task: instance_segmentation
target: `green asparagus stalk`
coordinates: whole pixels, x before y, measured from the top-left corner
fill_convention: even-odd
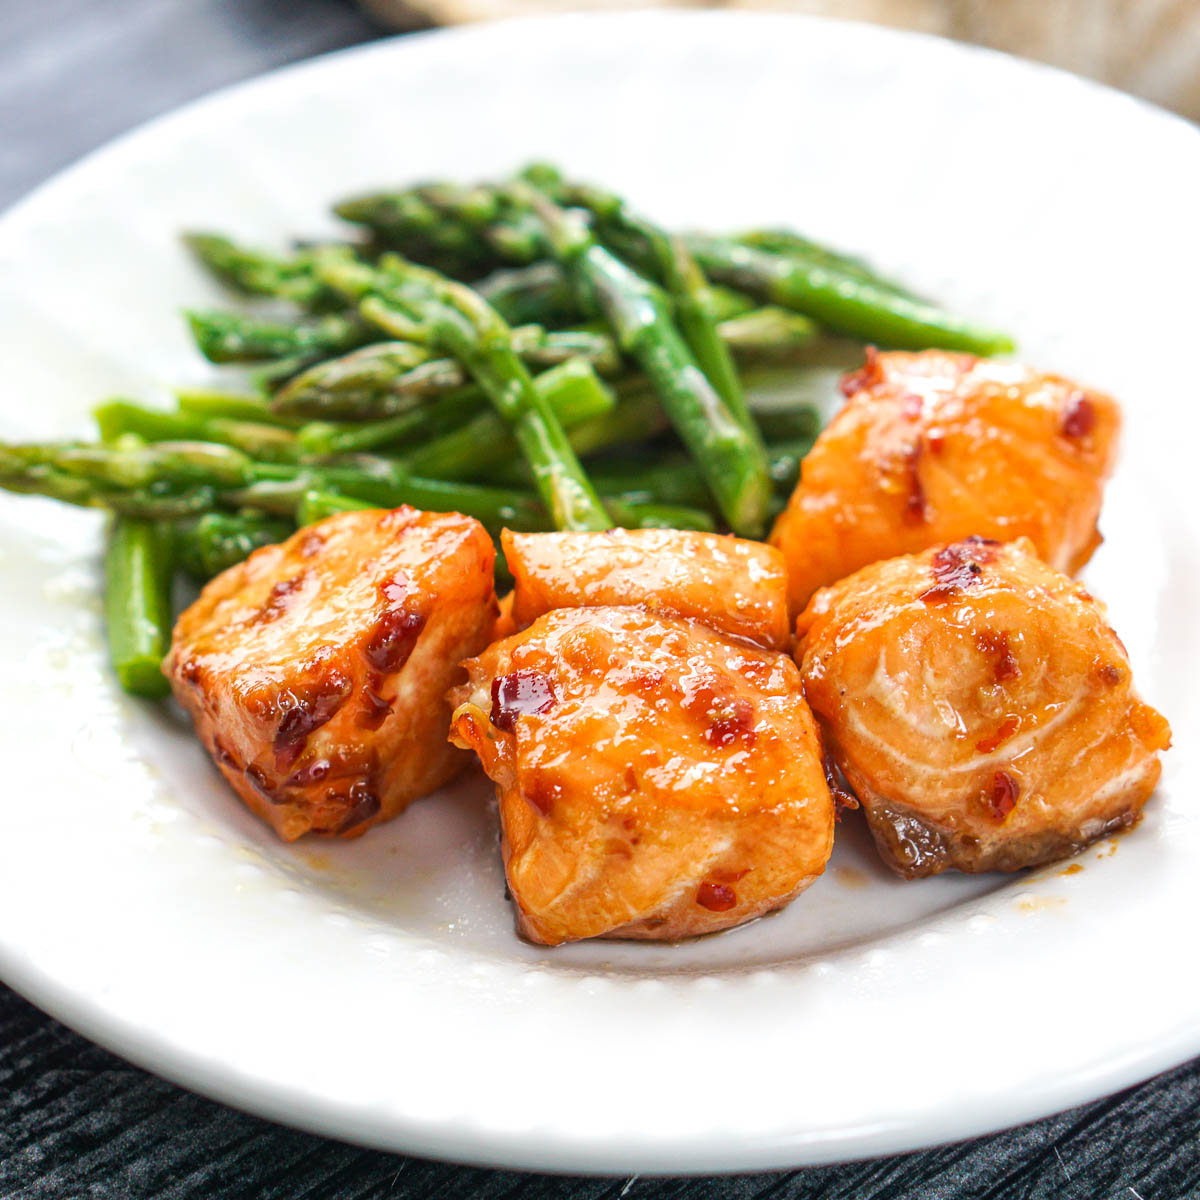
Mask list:
[[[880,275],[872,265],[861,258],[843,253],[786,230],[773,229],[746,231],[732,239],[745,246],[801,261],[810,266],[825,267],[919,303],[931,303],[929,299],[896,280]]]
[[[466,286],[402,259],[386,255],[381,261],[374,289],[381,300],[430,328],[439,347],[462,363],[507,423],[533,471],[535,485],[554,520],[556,529],[605,529],[612,523],[589,484],[560,424],[515,351],[511,327],[479,295]]]
[[[536,497],[525,491],[492,486],[429,479],[410,475],[393,461],[360,456],[347,465],[324,465],[304,468],[289,478],[264,479],[239,490],[222,494],[221,500],[229,505],[294,516],[308,491],[338,494],[374,507],[393,508],[403,505],[434,512],[459,512],[477,519],[495,536],[504,526],[527,531],[542,531],[552,528],[549,516]]]
[[[301,449],[296,433],[273,424],[222,417],[205,417],[188,413],[149,409],[125,400],[114,399],[100,405],[93,411],[103,442],[113,442],[129,433],[149,442],[172,441],[218,442],[241,450],[255,458],[267,461],[288,461],[297,459]]]
[[[568,213],[523,180],[512,185],[516,199],[529,205],[543,223],[554,254],[568,272],[580,294],[603,312],[622,349],[636,359],[651,381],[676,429],[696,458],[725,519],[736,533],[759,537],[764,529],[770,491],[766,458],[761,442],[749,434],[712,386],[673,323],[669,302],[660,290],[643,279],[599,243],[575,213]]]
[[[271,410],[281,416],[333,420],[365,420],[398,416],[423,405],[429,398],[442,396],[463,388],[470,380],[456,362],[432,358],[428,349],[409,342],[390,341],[369,345],[344,356],[317,363],[294,377],[273,396]]]
[[[508,461],[520,455],[520,448],[505,419],[496,411],[485,410],[463,425],[402,455],[399,461],[415,474],[444,479],[461,479],[481,476],[495,463]],[[589,364],[578,358],[535,376],[532,384],[566,431],[584,422],[601,419],[616,410],[615,396],[599,379]]]
[[[200,263],[222,283],[233,291],[245,295],[274,297],[292,302],[309,311],[320,312],[342,307],[340,299],[317,279],[313,271],[313,254],[303,253],[289,259],[242,247],[223,235],[200,232],[183,234],[183,241]]]
[[[773,305],[767,305],[721,320],[715,327],[720,339],[731,354],[739,360],[758,363],[789,362],[806,357],[819,336],[819,329],[810,319],[798,313]]]
[[[302,426],[298,433],[298,440],[306,457],[316,459],[381,450],[427,441],[451,432],[479,414],[486,402],[475,387],[467,387],[397,416],[362,422],[311,421]]]
[[[355,314],[333,313],[311,320],[299,322],[270,321],[240,313],[221,310],[187,310],[185,314],[197,348],[209,361],[220,364],[262,362],[289,358],[322,357],[344,353],[372,340],[375,335],[371,327]]]
[[[869,264],[861,258],[845,254],[788,230],[780,229],[761,229],[747,231],[736,235],[732,240],[755,249],[797,258],[836,269],[842,272],[902,291],[901,285],[888,282],[878,275]]]
[[[447,183],[432,183],[397,192],[371,194],[349,199],[334,207],[341,218],[367,227],[381,241],[409,259],[461,278],[473,278],[499,264],[531,264],[544,256],[544,244],[540,228],[527,212],[513,208],[499,190],[484,186],[465,187]]]
[[[105,608],[110,659],[122,689],[131,694],[149,698],[161,697],[170,690],[160,666],[169,647],[172,627],[171,587],[172,573],[171,532],[152,521],[118,517],[111,528],[105,560]]]
[[[302,527],[316,523],[340,512],[357,511],[371,507],[370,503],[333,493],[314,490],[305,491],[296,510],[297,524]]]
[[[412,259],[461,277],[471,277],[488,267],[496,257],[496,251],[464,221],[438,209],[416,189],[400,192],[370,194],[346,200],[336,205],[334,210],[342,219],[367,227],[376,238]],[[491,206],[474,218],[474,224],[487,223],[494,219],[498,210]],[[460,207],[463,213],[471,211],[470,203]]]
[[[616,229],[644,244],[649,267],[674,304],[674,320],[701,369],[734,417],[739,421],[753,441],[759,436],[744,396],[732,354],[719,333],[708,282],[684,242],[643,217],[635,214],[621,197],[591,186],[563,183],[554,167],[536,166],[525,170],[524,177],[560,204],[581,207],[592,213],[601,229]]]
[[[416,477],[391,460],[362,455],[335,465],[257,462],[230,446],[195,442],[82,446],[74,443],[0,444],[0,489],[52,497],[78,505],[104,508],[130,516],[167,520],[199,515],[221,507],[255,509],[292,516],[305,491],[313,489],[341,493],[385,508],[407,504],[430,511],[461,511],[496,531],[505,526],[533,531],[551,527],[546,509],[525,491]]]
[[[702,508],[653,500],[628,500],[618,497],[607,497],[604,502],[614,522],[622,527],[691,530],[715,532],[717,527],[712,515]]]
[[[304,423],[302,419],[274,412],[268,400],[260,395],[246,394],[210,389],[179,389],[175,394],[177,406],[180,413],[199,418],[210,419],[225,419],[275,425],[285,428],[295,428]]]
[[[759,418],[764,434],[771,446],[781,442],[794,443],[798,441],[805,441],[811,444],[820,432],[821,424],[820,414],[815,407],[806,404],[798,407],[760,413]]]
[[[175,535],[180,566],[197,581],[204,582],[243,560],[257,548],[286,540],[294,528],[292,522],[261,514],[245,512],[241,513],[208,513],[194,522],[182,524]]]
[[[707,276],[809,315],[833,329],[884,344],[917,348],[936,346],[985,354],[1007,352],[1014,347],[1008,335],[963,321],[921,298],[899,283],[880,277],[867,263],[796,235],[779,231],[754,231],[731,238],[690,235],[685,242]],[[505,258],[506,240],[497,230],[515,218],[501,202],[454,210],[439,210],[435,191],[424,202],[425,221],[430,225],[454,226],[459,237],[471,239],[476,251],[476,266],[498,266],[528,259],[532,242],[526,229],[512,239],[526,259]],[[648,248],[644,237],[611,221],[601,230],[621,255],[647,266]],[[380,213],[404,194],[381,194],[358,202],[350,218],[377,230]],[[552,194],[562,186],[561,177],[553,168],[537,168],[526,174]],[[389,244],[407,253],[404,230],[396,226]]]
[[[513,351],[530,367],[544,367],[556,365],[574,357],[585,357],[602,374],[613,374],[621,367],[620,353],[610,337],[600,330],[585,328],[550,331],[539,325],[527,325],[510,329]],[[433,332],[379,296],[368,296],[360,302],[360,311],[363,317],[391,337],[402,338],[406,336],[414,340],[429,339]]]
[[[653,388],[643,380],[636,380],[619,388],[617,406],[610,412],[581,422],[570,429],[568,435],[575,452],[582,458],[616,447],[643,442],[658,436],[670,428],[669,419]]]
[[[493,272],[475,285],[477,291],[514,327],[528,324],[547,325],[564,324],[578,320],[581,316],[577,298],[569,281],[557,263],[545,260],[523,268],[503,268]]]
[[[609,507],[613,498],[630,503],[652,503],[687,506],[702,509],[711,508],[711,500],[703,478],[695,464],[685,453],[669,452],[659,457],[618,466],[598,467],[591,472],[595,485]],[[816,432],[809,436],[771,443],[768,447],[771,477],[778,493],[789,495],[799,476],[801,462],[812,446]]]
[[[935,347],[987,355],[1012,351],[1015,343],[1003,333],[967,322],[933,305],[901,295],[875,283],[824,266],[746,246],[727,238],[695,235],[687,240],[690,248],[703,269],[714,278],[776,304],[802,312],[834,330],[890,346],[917,349]]]
[[[497,269],[473,286],[514,326],[529,324],[556,327],[585,319],[578,298],[560,265],[553,261],[541,261],[526,267]],[[745,314],[760,306],[752,298],[733,289],[709,283],[703,297],[712,319],[720,323]]]

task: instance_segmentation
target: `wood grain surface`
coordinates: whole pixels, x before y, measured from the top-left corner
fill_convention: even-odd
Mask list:
[[[283,1128],[208,1101],[136,1069],[72,1033],[0,985],[0,1200],[132,1200],[143,1197],[477,1197],[481,1200],[548,1200],[552,1198],[659,1200],[1051,1200],[1182,1200],[1200,1195],[1200,1062],[1192,1062],[1127,1093],[1004,1134],[914,1155],[790,1173],[687,1180],[563,1178],[478,1170],[363,1150]],[[0,208],[68,162],[121,131],[205,92],[292,60],[367,39],[379,32],[352,5],[335,0],[129,0],[101,5],[89,0],[0,1]]]

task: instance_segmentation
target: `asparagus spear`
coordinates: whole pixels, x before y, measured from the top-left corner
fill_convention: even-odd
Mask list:
[[[110,658],[122,689],[131,694],[149,698],[162,697],[170,687],[160,667],[169,646],[172,626],[171,591],[172,565],[171,534],[154,522],[118,516],[111,527],[105,561],[105,611]]]
[[[399,461],[416,474],[445,479],[469,478],[483,474],[491,465],[519,456],[520,448],[505,419],[494,411],[484,410],[458,428],[444,434],[401,456]],[[615,410],[615,397],[600,381],[589,364],[576,358],[533,378],[533,387],[544,399],[565,430],[569,431],[580,423],[601,418]]]
[[[413,259],[456,275],[471,276],[486,268],[495,258],[496,252],[466,223],[437,208],[415,188],[407,191],[369,194],[344,200],[333,208],[342,219],[368,227],[374,236]],[[475,222],[491,220],[495,211],[489,208],[486,214],[479,214]]]
[[[437,345],[462,363],[508,425],[534,473],[535,486],[553,517],[556,529],[605,529],[612,523],[591,487],[555,415],[534,386],[531,376],[514,349],[512,330],[485,300],[466,286],[403,259],[385,256],[376,275],[374,290],[381,300],[431,329]]]
[[[611,512],[613,499],[631,503],[652,503],[685,506],[702,509],[711,507],[711,499],[704,481],[694,462],[685,454],[672,451],[659,457],[595,468],[592,473],[595,484]],[[801,462],[812,446],[815,437],[810,436],[768,444],[771,477],[777,494],[788,495],[799,477]]]
[[[371,507],[370,503],[333,493],[314,490],[309,490],[304,493],[296,511],[297,524],[304,527],[341,512],[359,510]]]
[[[548,514],[535,498],[519,490],[427,479],[412,475],[393,461],[361,455],[336,466],[257,462],[232,447],[198,442],[160,443],[145,445],[83,445],[71,443],[0,444],[0,489],[47,496],[78,505],[105,508],[131,516],[153,519],[175,519],[207,513],[220,507],[257,509],[292,516],[305,491],[313,489],[339,492],[386,508],[406,504],[432,511],[462,511],[497,532],[502,526],[532,530],[550,528]]]
[[[216,363],[262,362],[287,358],[320,357],[343,353],[372,340],[374,333],[370,326],[355,314],[331,313],[313,320],[297,322],[270,321],[240,313],[221,310],[186,310],[185,314],[198,349],[210,361]]]
[[[452,359],[428,357],[428,350],[409,342],[389,341],[368,345],[343,356],[309,366],[284,384],[271,399],[271,410],[277,418],[328,420],[379,420],[410,411],[418,403],[462,389],[470,383],[467,371]],[[766,307],[721,321],[717,328],[737,357],[760,361],[789,360],[801,355],[815,340],[814,326],[805,317],[773,307]],[[620,362],[620,351],[610,336],[592,329],[549,331],[527,325],[513,330],[515,347],[530,365],[551,366],[576,356],[586,359],[600,374],[614,375]],[[411,326],[411,320],[391,306],[368,298],[362,306],[382,323],[397,315]]]
[[[585,327],[565,330],[549,331],[539,325],[526,325],[510,329],[512,349],[528,366],[540,367],[556,365],[573,357],[585,357],[600,373],[613,374],[620,368],[620,353],[610,338],[602,331]],[[360,310],[363,316],[389,336],[400,338],[429,339],[431,332],[395,306],[378,296],[368,296],[361,301]]]
[[[193,417],[223,419],[275,425],[285,428],[296,428],[302,423],[301,419],[274,412],[270,406],[270,402],[262,396],[210,389],[180,389],[174,394],[179,412]]]
[[[805,441],[811,444],[820,432],[821,424],[820,413],[811,405],[803,405],[796,408],[760,413],[759,419],[764,435],[772,446],[780,442],[793,443],[797,441]]]
[[[502,193],[487,186],[465,187],[448,183],[432,183],[397,192],[374,193],[349,199],[335,206],[335,212],[344,219],[368,227],[377,238],[410,259],[462,278],[472,278],[499,263],[530,264],[545,256],[540,226],[524,211],[514,210]]]
[[[553,261],[541,261],[526,267],[497,269],[473,286],[513,325],[538,324],[545,326],[557,326],[581,320],[584,315],[579,306],[579,300],[560,265]],[[719,323],[743,315],[758,307],[757,303],[746,294],[721,285],[709,284],[704,293],[704,301],[712,318]]]
[[[687,247],[709,277],[810,315],[833,329],[885,344],[915,348],[934,346],[991,354],[1011,351],[1013,344],[1008,335],[963,321],[920,298],[901,285],[880,277],[862,261],[787,232],[769,231],[722,239],[697,234],[686,238]],[[457,228],[460,236],[472,238],[477,252],[476,263],[496,267],[516,260],[504,257],[505,240],[497,230],[514,217],[499,203],[493,209],[482,205],[473,210],[442,211],[439,221]],[[648,250],[645,239],[610,222],[603,232],[621,254],[646,265]],[[357,204],[352,218],[375,229],[378,215],[405,193],[377,194]],[[553,168],[534,168],[531,176],[553,192],[562,182]],[[435,193],[425,203],[427,221],[436,226],[439,219]],[[391,244],[402,251],[407,249],[402,229],[395,229]],[[528,252],[528,233],[513,240]]]
[[[697,460],[724,517],[736,532],[755,537],[763,532],[769,493],[766,457],[761,442],[748,433],[709,382],[674,325],[666,297],[602,246],[575,214],[568,213],[523,180],[513,184],[513,196],[533,210],[542,221],[554,256],[563,264],[587,305],[593,304],[603,312],[622,349],[637,359],[656,389],[673,424]]]
[[[701,370],[751,439],[759,439],[754,420],[746,403],[731,352],[719,334],[708,282],[681,237],[672,235],[645,218],[635,214],[621,197],[592,186],[564,183],[554,167],[539,165],[526,169],[522,176],[560,204],[585,208],[593,214],[601,229],[614,229],[642,243],[646,249],[645,259],[652,274],[658,279],[673,302],[676,323]]]
[[[819,336],[818,328],[810,319],[798,313],[772,305],[766,305],[722,320],[716,326],[716,331],[729,352],[739,360],[763,363],[793,361],[806,355]]]
[[[747,231],[736,235],[733,240],[750,247],[787,256],[791,256],[838,269],[842,272],[873,281],[883,286],[885,282],[864,259],[842,253],[786,229],[761,229]],[[904,290],[897,284],[893,284],[896,290]]]
[[[475,285],[477,291],[512,325],[535,324],[543,325],[568,323],[579,319],[581,315],[574,290],[557,263],[544,260],[524,268],[504,268],[494,271]]]
[[[607,497],[604,502],[615,523],[626,528],[683,529],[716,532],[716,524],[712,516],[702,508],[691,506],[643,499],[629,500],[619,497]]]
[[[838,270],[742,245],[730,239],[696,235],[687,241],[698,262],[709,275],[771,302],[807,314],[832,329],[886,345],[916,349],[938,347],[986,355],[1012,351],[1014,344],[1006,334],[967,322],[926,302],[918,301]]]
[[[409,342],[380,342],[309,367],[285,384],[273,397],[270,410],[282,416],[350,420],[376,419],[400,415],[424,404],[431,397],[442,396],[464,387],[470,381],[456,362],[434,358],[427,349]]]
[[[290,521],[251,512],[237,513],[208,513],[194,522],[183,525],[175,534],[179,563],[186,572],[198,581],[204,582],[248,557],[256,548],[284,541],[294,528]]]
[[[313,271],[313,255],[307,252],[288,259],[240,246],[223,235],[201,232],[183,234],[183,241],[201,263],[221,282],[234,291],[245,295],[268,296],[290,301],[309,311],[320,312],[342,307],[340,299],[317,279]]]
[[[423,442],[448,433],[477,416],[486,402],[474,387],[468,387],[441,397],[430,403],[393,417],[351,423],[316,421],[306,423],[298,432],[298,440],[306,456],[310,458],[324,458],[387,449],[403,444]]]
[[[146,441],[193,441],[216,442],[235,447],[256,458],[268,461],[289,461],[298,457],[301,447],[294,432],[269,423],[150,409],[115,398],[100,405],[93,411],[103,441],[112,442],[130,433]]]

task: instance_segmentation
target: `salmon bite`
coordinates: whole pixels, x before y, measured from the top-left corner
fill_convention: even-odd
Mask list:
[[[491,541],[478,522],[455,514],[429,514],[402,508],[344,512],[301,530],[281,545],[264,547],[208,584],[197,601],[180,616],[165,669],[174,691],[223,774],[247,806],[289,841],[309,832],[355,836],[450,780],[468,761],[444,742],[450,713],[443,694],[459,675],[458,661],[486,646],[496,617]]]
[[[1137,696],[1125,647],[1107,622],[1105,611],[1084,586],[1041,562],[1026,539],[1011,544],[976,538],[874,564],[816,594],[798,621],[798,656],[807,696],[831,754],[861,801],[883,861],[909,879],[953,868],[964,871],[1014,870],[1066,857],[1102,836],[1135,825],[1160,775],[1159,753],[1171,744],[1167,720]]]

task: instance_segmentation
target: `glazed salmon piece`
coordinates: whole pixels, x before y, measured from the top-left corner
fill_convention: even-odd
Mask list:
[[[553,610],[466,664],[470,682],[455,693],[454,740],[475,751],[498,791],[507,879],[516,906],[518,929],[532,941],[550,945],[590,937],[673,939],[725,929],[784,905],[820,875],[832,849],[834,812],[816,729],[801,692],[799,672],[788,656],[727,637],[696,621],[630,608],[600,607]]]
[[[779,552],[759,542],[710,533],[649,529],[598,532],[518,533],[503,531],[502,547],[515,581],[512,614],[519,629],[546,612],[566,607],[629,606],[694,618],[719,631],[777,649],[788,647],[791,633],[786,603],[786,565]]]
[[[1061,571],[1076,572],[1100,543],[1097,525],[1104,483],[1113,468],[1120,423],[1119,409],[1110,397],[1027,367],[932,350],[919,353],[869,353],[866,365],[843,381],[847,401],[804,458],[801,479],[769,538],[788,560],[791,612],[798,613],[816,591],[875,561],[976,535],[1008,541],[1028,536],[1045,562]]]
[[[265,547],[208,583],[195,603],[180,616],[164,671],[218,767],[248,807],[290,842],[308,832],[356,836],[451,779],[470,759],[446,743],[450,714],[446,690],[464,677],[458,663],[487,646],[496,617],[492,542],[478,521],[456,514],[434,514],[404,509],[343,512],[298,532],[282,544]]]
[[[976,538],[875,564],[818,593],[798,621],[798,654],[807,695],[829,751],[861,801],[883,860],[909,879],[955,868],[963,871],[1014,870],[1066,857],[1102,836],[1135,825],[1160,775],[1159,752],[1170,746],[1167,720],[1137,697],[1125,648],[1107,623],[1103,606],[1079,583],[1039,561],[1029,540],[1008,544]]]

